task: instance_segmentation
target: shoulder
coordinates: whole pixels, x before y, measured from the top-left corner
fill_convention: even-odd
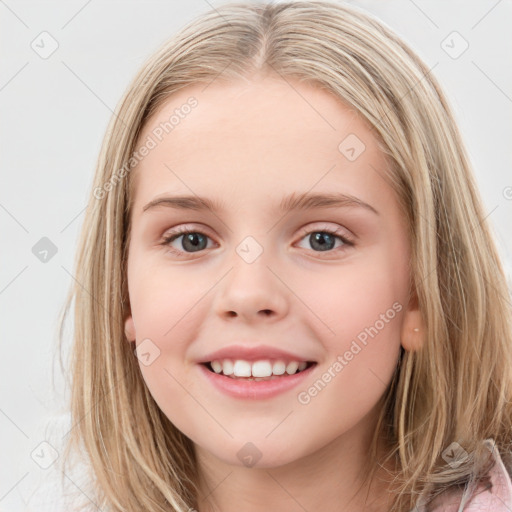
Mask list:
[[[510,512],[512,509],[512,482],[511,478],[512,468],[506,466],[497,448],[493,439],[487,439],[483,442],[491,453],[494,463],[485,478],[485,483],[481,483],[463,508],[463,512],[482,512],[486,511],[499,512]],[[463,490],[454,490],[444,493],[435,500],[434,499],[433,508],[429,508],[429,512],[458,512],[463,494]],[[509,463],[510,459],[506,461]]]

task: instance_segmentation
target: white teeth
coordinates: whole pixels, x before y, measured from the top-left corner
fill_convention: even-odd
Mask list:
[[[211,361],[211,367],[215,373],[221,373],[227,376],[265,378],[287,374],[292,375],[299,371],[303,371],[307,366],[307,362],[303,361],[292,361],[287,364],[283,360],[278,360],[273,362],[269,360],[260,360],[253,362],[242,360],[234,360],[227,359]]]
[[[236,360],[234,364],[233,371],[234,375],[237,377],[250,377],[251,375],[251,365],[249,362],[241,360]]]
[[[215,373],[219,373],[222,371],[223,367],[220,361],[212,361],[211,366]]]
[[[268,361],[257,361],[252,364],[252,377],[270,377],[272,374],[272,364]]]
[[[286,370],[286,366],[284,362],[282,361],[277,361],[273,364],[273,368],[272,373],[275,375],[282,375],[284,374]]]
[[[295,362],[290,362],[286,367],[286,372],[289,374],[295,374],[298,368],[299,364],[298,362],[294,361]]]
[[[226,375],[232,375],[234,371],[234,369],[233,362],[230,360],[226,360],[222,362],[221,362],[223,374]]]

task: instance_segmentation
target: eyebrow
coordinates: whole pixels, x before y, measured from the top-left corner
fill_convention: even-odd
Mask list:
[[[341,193],[321,194],[307,193],[308,192],[299,194],[293,193],[283,198],[279,206],[279,211],[284,212],[319,208],[340,207],[360,207],[379,215],[379,213],[374,207],[354,196]],[[215,212],[224,211],[225,207],[223,203],[207,198],[194,195],[163,197],[155,199],[151,201],[143,207],[143,212],[158,207],[167,207],[177,209],[202,211],[207,210]]]

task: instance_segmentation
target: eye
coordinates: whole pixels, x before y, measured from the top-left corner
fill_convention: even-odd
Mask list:
[[[326,229],[322,228],[323,229],[311,230],[302,230],[302,239],[306,238],[315,252],[328,252],[335,248],[336,244],[336,240],[342,241],[341,250],[346,250],[347,246],[352,246],[355,244],[345,234],[345,236],[338,234],[339,230]]]
[[[198,252],[207,248],[207,241],[209,237],[200,231],[184,228],[186,227],[180,227],[163,238],[162,245],[169,246],[171,252],[180,256],[183,252],[190,253]],[[183,239],[176,244],[180,246],[178,250],[170,244],[176,241],[181,238]]]
[[[186,254],[190,254],[204,250],[208,248],[208,240],[210,237],[200,231],[184,227],[179,227],[164,237],[161,244],[169,247],[170,252],[179,256]],[[336,240],[341,241],[341,250],[345,250],[354,244],[348,236],[339,234],[339,229],[320,228],[322,229],[310,230],[305,229],[301,231],[302,240],[307,237],[308,242],[310,243],[313,251],[318,252],[331,252],[336,246]],[[171,245],[175,242],[178,247]]]

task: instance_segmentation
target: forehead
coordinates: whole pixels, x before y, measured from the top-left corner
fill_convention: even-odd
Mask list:
[[[316,85],[301,83],[297,80],[268,77],[252,81],[226,82],[215,81],[209,85],[199,84],[187,87],[172,95],[146,123],[138,141],[137,148],[144,144],[154,146],[132,172],[135,192],[135,207],[141,211],[142,204],[165,192],[195,194],[223,199],[227,194],[233,204],[258,204],[271,193],[280,198],[292,191],[301,192],[312,189],[316,192],[327,192],[341,185],[346,193],[365,195],[369,201],[384,184],[383,177],[387,162],[368,123],[332,94]]]

